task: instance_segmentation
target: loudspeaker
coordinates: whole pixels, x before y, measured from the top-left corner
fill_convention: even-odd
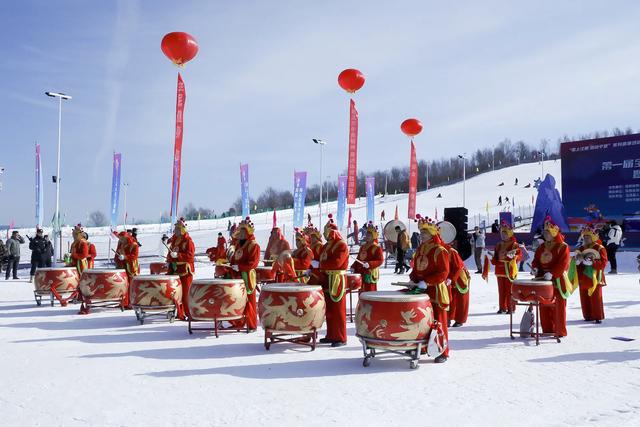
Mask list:
[[[472,250],[467,231],[468,227],[468,210],[463,207],[456,207],[452,208],[444,208],[444,220],[453,224],[456,229],[455,247],[464,261],[471,256]]]

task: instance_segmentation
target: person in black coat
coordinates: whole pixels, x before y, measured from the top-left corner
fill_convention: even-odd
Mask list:
[[[39,228],[36,231],[36,236],[32,238],[27,236],[30,242],[29,244],[29,248],[31,251],[31,263],[30,278],[30,282],[32,282],[37,268],[41,268],[45,266],[46,242],[43,236],[43,230]]]
[[[49,235],[45,235],[44,238],[46,244],[44,257],[44,261],[45,267],[49,268],[52,267],[52,258],[54,255],[54,249],[52,243],[49,239]]]

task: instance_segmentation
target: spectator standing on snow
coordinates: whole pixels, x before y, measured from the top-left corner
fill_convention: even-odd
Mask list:
[[[13,269],[13,279],[18,281],[17,271],[19,263],[20,257],[20,244],[24,244],[24,239],[20,236],[18,231],[14,230],[10,238],[6,241],[7,259],[7,268],[6,272],[5,279],[8,280],[11,274],[11,270]]]
[[[491,226],[491,233],[499,233],[500,229],[500,227],[497,218]]]
[[[4,241],[0,239],[0,272],[1,272],[6,259],[7,254],[5,245]]]
[[[477,269],[477,273],[482,273],[482,254],[485,247],[485,234],[484,230],[479,229],[479,227],[475,225],[474,230],[471,236],[472,245],[474,249],[474,258]]]
[[[52,243],[49,239],[49,235],[45,235],[44,237],[45,245],[44,262],[44,266],[48,268],[52,266],[52,258],[54,255],[54,251]]]
[[[519,247],[521,251],[522,257],[522,258],[519,264],[519,271],[524,271],[524,266],[525,262],[527,262],[530,257],[530,255],[526,248],[526,245],[523,243],[519,243]]]
[[[415,250],[419,247],[421,242],[420,238],[420,234],[417,232],[413,232],[411,238],[411,248]]]
[[[43,236],[43,230],[37,227],[36,232],[36,236],[32,238],[28,236],[27,237],[29,240],[29,248],[31,251],[31,262],[30,279],[30,283],[33,282],[34,275],[37,268],[41,268],[45,266],[45,261],[46,243]]]
[[[396,225],[395,230],[397,234],[396,249],[396,264],[394,273],[399,274],[403,274],[410,269],[410,266],[406,264],[405,257],[406,252],[410,247],[410,240],[407,231]]]
[[[500,195],[498,199],[498,206],[501,206],[502,204],[502,196]]]
[[[515,181],[515,186],[519,185],[518,184],[518,179],[516,176]]]
[[[608,258],[611,265],[611,269],[608,274],[617,274],[617,266],[616,253],[621,242],[622,236],[622,230],[615,220],[613,220],[609,223],[610,227],[607,236],[606,249]]]

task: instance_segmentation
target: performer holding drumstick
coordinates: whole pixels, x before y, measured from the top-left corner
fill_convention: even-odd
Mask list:
[[[255,239],[254,232],[254,226],[248,216],[245,220],[241,221],[234,234],[237,238],[237,246],[230,260],[233,278],[237,279],[241,278],[244,282],[247,294],[247,302],[245,307],[246,325],[250,332],[256,332],[258,320],[256,305],[256,290],[257,280],[255,268],[257,267],[260,261],[260,247]],[[234,327],[241,327],[245,326],[242,320],[230,321]]]
[[[193,241],[187,232],[187,226],[183,217],[175,223],[173,236],[168,240],[169,248],[169,252],[166,259],[168,266],[168,275],[176,275],[180,276],[182,288],[182,307],[178,307],[178,317],[183,320],[190,314],[188,305],[189,291],[195,270],[195,246]]]
[[[377,227],[370,221],[365,227],[366,232],[364,245],[361,246],[355,262],[351,266],[352,272],[361,274],[363,281],[363,285],[360,292],[371,291],[377,291],[377,284],[379,277],[379,268],[384,261],[384,254],[378,242],[379,233]]]
[[[308,280],[308,276],[307,272],[310,268],[314,258],[314,254],[309,245],[309,237],[302,231],[296,227],[295,234],[296,249],[292,252],[292,256],[294,264],[295,273],[300,282],[306,283]]]
[[[498,288],[499,308],[497,314],[507,313],[508,314],[515,311],[515,306],[511,300],[512,281],[517,278],[518,270],[518,264],[522,257],[522,253],[514,234],[512,227],[506,221],[502,221],[500,228],[500,233],[501,241],[496,244],[490,263],[495,266],[495,273],[498,284]],[[486,264],[483,270],[488,274],[488,268]],[[487,258],[485,258],[485,264],[487,263]]]

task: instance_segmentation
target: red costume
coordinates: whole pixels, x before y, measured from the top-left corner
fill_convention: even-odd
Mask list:
[[[323,247],[322,237],[319,231],[310,223],[309,223],[307,227],[304,229],[304,233],[309,237],[310,243],[310,248],[313,254],[313,260],[319,262]]]
[[[548,216],[545,222],[545,241],[536,251],[532,264],[536,278],[543,278],[546,272],[550,276],[554,286],[555,307],[540,305],[540,320],[544,333],[554,333],[558,337],[567,336],[566,323],[566,300],[574,289],[566,274],[570,259],[570,250],[568,245],[564,242],[564,238],[557,227]]]
[[[131,234],[124,231],[118,234],[119,240],[117,249],[114,255],[114,261],[116,268],[125,270],[129,281],[129,285],[130,287],[135,276],[139,275],[139,262],[138,264],[139,249],[138,244]],[[124,306],[129,308],[129,295],[127,294],[124,299]]]
[[[183,218],[180,218],[175,225],[174,235],[168,240],[169,252],[166,259],[168,266],[168,275],[179,275],[182,287],[182,307],[178,307],[178,317],[183,320],[189,315],[188,300],[190,287],[193,280],[193,274],[195,271],[194,259],[195,261],[195,246],[193,241],[186,230],[186,224]]]
[[[96,257],[97,259],[97,251],[95,245],[87,240],[88,248],[89,255],[87,259],[87,267],[91,269],[94,268]]]
[[[445,245],[448,252],[450,261],[449,266],[449,275],[451,300],[450,303],[450,310],[448,314],[448,319],[455,322],[454,326],[461,326],[467,322],[469,306],[469,293],[470,275],[464,264],[464,263],[457,250],[452,247]]]
[[[232,271],[233,278],[241,278],[245,284],[247,295],[247,303],[245,307],[246,327],[250,330],[257,330],[258,319],[256,305],[256,289],[257,281],[255,268],[257,267],[260,261],[260,248],[255,239],[254,232],[254,227],[248,216],[245,220],[241,221],[236,231],[238,234],[238,241],[235,252],[231,258],[230,263],[232,266],[236,266]],[[237,328],[245,326],[242,320],[230,322]]]
[[[436,224],[427,219],[420,218],[419,223],[419,229],[423,232],[427,232],[432,239],[423,241],[416,251],[414,258],[414,267],[411,271],[410,278],[412,282],[417,283],[423,281],[427,284],[426,291],[430,298],[434,312],[434,318],[441,326],[445,338],[448,343],[447,313],[450,303],[449,292],[445,282],[449,275],[449,255],[439,235],[439,231]],[[447,359],[449,355],[449,346],[447,345],[442,355]]]
[[[298,229],[296,229],[296,242],[297,248],[292,253],[292,257],[294,264],[294,269],[296,274],[302,282],[306,282],[308,280],[302,277],[311,267],[311,263],[314,259],[314,255],[313,252],[309,246],[309,237]]]
[[[207,255],[212,262],[218,262],[218,260],[226,260],[226,240],[220,232],[217,239],[217,246],[209,248],[205,251]]]
[[[379,277],[379,267],[384,263],[384,255],[382,249],[378,243],[378,229],[370,222],[366,225],[367,239],[365,244],[361,246],[355,262],[351,266],[352,271],[361,275],[363,280],[363,285],[360,292],[373,291],[377,291],[377,284]]]
[[[285,251],[291,249],[290,245],[281,231],[279,227],[274,227],[271,232],[270,236],[265,252],[264,256],[266,260],[276,259]]]
[[[573,281],[574,285],[578,285],[580,290],[580,298],[583,316],[585,321],[595,321],[598,323],[604,319],[604,309],[602,297],[602,287],[606,285],[605,281],[604,272],[608,259],[606,249],[601,243],[596,230],[592,226],[586,225],[582,232],[583,239],[587,234],[590,238],[592,243],[582,245],[576,250],[576,254],[572,263],[569,276]]]
[[[272,264],[272,269],[275,273],[275,283],[284,283],[297,282],[299,281],[295,269],[295,265],[290,253],[287,252],[280,255],[280,257]]]
[[[78,224],[73,231],[74,241],[71,246],[70,251],[71,262],[70,266],[76,267],[77,271],[81,275],[84,270],[88,268],[89,247],[89,243],[84,237],[84,233],[80,224]]]
[[[325,226],[324,232],[327,242],[323,247],[320,257],[319,269],[313,273],[309,283],[315,285],[319,284],[323,286],[325,292],[327,335],[320,342],[330,343],[334,346],[346,345],[347,339],[346,316],[346,301],[344,297],[347,289],[345,273],[348,267],[349,250],[347,244],[342,238],[331,215],[329,215],[329,220]]]
[[[496,244],[491,262],[494,266],[498,285],[499,309],[498,313],[513,311],[515,310],[515,306],[511,300],[512,284],[513,280],[516,279],[518,271],[518,263],[522,257],[522,253],[517,241],[513,235],[513,231],[510,225],[503,221],[500,232],[503,239]]]

